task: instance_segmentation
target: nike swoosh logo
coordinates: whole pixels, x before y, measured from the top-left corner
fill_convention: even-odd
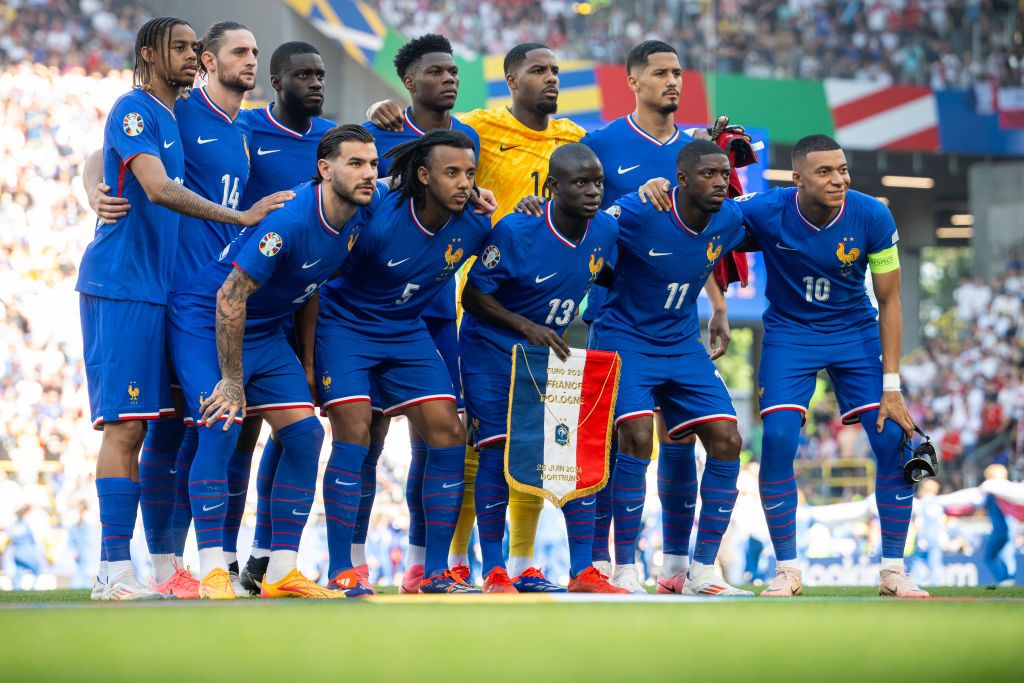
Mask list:
[[[360,482],[346,482],[339,480],[341,479],[337,479],[336,478],[335,483],[342,486],[355,486],[355,485]]]
[[[585,501],[580,504],[583,506],[588,506],[596,504],[596,499],[593,499],[589,501]]]
[[[491,509],[502,505],[505,503],[499,502],[495,503],[492,503],[485,506],[485,509]]]
[[[174,145],[176,141],[172,141],[168,142],[169,141],[164,141],[163,144],[163,148],[166,149],[170,148]]]
[[[595,520],[605,519],[608,518],[608,515],[600,515],[595,517]]]
[[[395,262],[389,259],[388,264],[387,262],[388,267],[394,267],[399,265],[411,259],[407,258],[406,258],[399,261]]]
[[[169,472],[170,474],[175,475],[177,474],[177,469],[170,469]]]
[[[464,480],[459,480],[461,481],[450,484],[442,484],[443,489],[447,489],[461,485],[464,483]]]
[[[202,145],[212,142],[219,140],[217,138],[209,139],[204,139],[200,136],[198,137],[197,138],[197,144]]]
[[[912,498],[914,494],[912,493],[911,493],[904,496],[896,495],[896,500],[899,501],[906,500]]]
[[[795,248],[788,247],[784,245],[780,242],[776,242],[776,247],[782,250],[799,251],[799,249]]]
[[[654,257],[671,255],[671,252],[655,252],[652,248],[649,252],[649,256]]]
[[[226,501],[225,501],[216,505],[208,507],[204,504],[202,508],[204,512],[210,511],[225,505]]]
[[[723,509],[722,507],[718,507],[718,512],[723,513],[731,513],[734,509],[731,507],[727,509]]]
[[[628,512],[632,512],[640,509],[643,507],[643,503],[634,507],[626,507],[626,511]]]
[[[639,164],[626,168],[624,168],[620,165],[617,170],[620,175],[627,173],[639,167]]]
[[[502,152],[511,150],[519,147],[522,145],[516,145],[506,146],[502,144],[502,145],[499,146],[499,150]]]
[[[281,151],[280,149],[276,149],[262,150],[262,148],[258,148],[257,152],[258,156],[261,156],[274,153]]]
[[[308,516],[309,512],[302,512],[295,509],[292,509],[292,514],[296,516]]]
[[[234,493],[228,492],[228,496],[231,497],[235,497],[243,495],[246,493],[246,490],[242,490]]]
[[[308,263],[304,262],[302,266],[302,269],[306,269],[310,268],[314,266],[322,260],[323,259],[318,259],[312,263]]]
[[[688,509],[691,509],[696,507],[696,503],[684,503],[684,507]]]
[[[534,281],[538,284],[539,284],[557,275],[557,272],[549,275],[545,277],[536,276]]]
[[[775,509],[785,504],[785,503],[786,502],[782,501],[770,506],[765,506],[765,511],[770,511]]]

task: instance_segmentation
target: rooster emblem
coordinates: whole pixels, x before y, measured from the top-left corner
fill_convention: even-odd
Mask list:
[[[716,248],[714,245],[713,241],[708,243],[706,254],[709,263],[713,263],[720,256],[723,247],[720,243]]]
[[[456,248],[456,243],[462,240],[457,239],[448,244],[444,256],[446,264],[445,271],[454,269],[458,263],[460,263],[464,254],[463,247]]]
[[[347,247],[348,245],[348,251],[351,252],[358,237],[360,233],[354,233],[349,236]]]
[[[325,391],[329,391],[332,384],[332,378],[325,372],[322,377],[321,383]]]
[[[854,264],[858,259],[861,253],[860,248],[854,247],[847,251],[847,242],[853,242],[853,237],[847,237],[837,244],[836,256],[841,263],[840,270],[841,275],[848,277],[852,274]]]
[[[133,383],[135,382],[129,382],[127,390],[129,395],[130,401],[133,404],[137,403],[140,393],[140,388]]]
[[[603,257],[594,258],[601,249],[598,249],[590,255],[588,268],[591,275],[591,281],[597,278],[603,267],[605,262]]]

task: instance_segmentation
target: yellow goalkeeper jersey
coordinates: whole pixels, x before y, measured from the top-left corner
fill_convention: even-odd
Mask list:
[[[543,195],[550,155],[558,146],[580,141],[587,131],[569,119],[550,119],[546,131],[537,131],[526,127],[514,117],[505,106],[493,109],[477,109],[458,116],[459,120],[475,129],[480,139],[480,152],[476,177],[478,186],[494,191],[498,207],[492,218],[493,224],[512,211],[519,200],[528,195]]]

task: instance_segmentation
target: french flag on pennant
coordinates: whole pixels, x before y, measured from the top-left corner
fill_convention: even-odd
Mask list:
[[[505,457],[506,479],[512,488],[548,499],[558,507],[571,500],[592,494],[606,486],[609,474],[608,461],[621,363],[617,353],[573,348],[569,359],[563,363],[549,347],[516,345],[513,350],[511,384]]]

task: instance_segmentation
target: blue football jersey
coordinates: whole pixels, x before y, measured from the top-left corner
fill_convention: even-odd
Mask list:
[[[233,209],[240,209],[240,195],[245,189],[250,173],[248,141],[249,131],[247,122],[240,116],[234,120],[214,102],[204,88],[193,89],[191,97],[177,101],[175,108],[185,154],[185,184],[187,188],[211,202]],[[186,216],[181,216],[181,242],[179,246],[172,286],[175,290],[190,279],[219,254],[240,232],[241,226]]]
[[[699,294],[721,256],[743,243],[748,235],[743,227],[743,215],[735,204],[727,201],[702,231],[695,231],[682,220],[677,209],[677,187],[671,190],[672,210],[659,213],[650,203],[642,204],[636,192],[622,198],[607,211],[618,218],[619,233],[616,275],[607,300],[592,327],[600,348],[664,355],[673,355],[683,352],[699,338],[699,322],[696,302]]]
[[[141,153],[161,159],[168,177],[180,183],[185,180],[184,155],[175,114],[159,100],[144,90],[136,89],[120,97],[112,106],[105,125],[103,147],[104,181],[116,196],[127,198],[133,209],[113,224],[97,224],[94,240],[88,245],[82,258],[76,291],[103,298],[166,304],[179,242],[179,214],[150,202],[144,190],[128,167],[129,162]]]
[[[320,326],[340,326],[353,333],[372,339],[408,339],[427,334],[425,325],[419,319],[430,300],[441,292],[464,261],[479,252],[491,232],[490,217],[474,213],[472,207],[452,216],[440,230],[432,234],[420,221],[411,198],[392,192],[356,241],[344,276],[326,286],[320,298]]]
[[[283,322],[306,303],[344,264],[359,236],[387,192],[386,186],[380,182],[371,205],[359,208],[353,217],[342,226],[330,225],[323,210],[321,184],[307,183],[296,188],[296,196],[282,208],[270,214],[257,226],[243,230],[222,252],[217,260],[208,264],[174,297],[173,308],[185,312],[192,329],[214,334],[216,293],[236,266],[262,286],[248,299],[245,335],[247,339],[278,333]]]
[[[374,136],[379,157],[378,173],[380,177],[388,176],[391,160],[384,155],[398,144],[418,138],[429,132],[417,126],[412,116],[411,107],[407,107],[404,114],[404,130],[398,133],[381,129],[370,121],[363,124]],[[441,292],[431,300],[423,312],[423,317],[452,320],[456,319],[456,281],[453,277]],[[473,128],[459,121],[456,117],[452,115],[450,129],[464,132],[473,141],[477,158],[479,158],[479,136]]]
[[[622,196],[636,191],[644,183],[653,178],[662,177],[672,181],[676,178],[677,157],[681,149],[693,139],[677,125],[675,134],[666,141],[662,142],[638,126],[629,114],[587,134],[581,141],[595,152],[602,164],[605,176],[605,188],[601,208],[611,207]],[[598,285],[588,296],[584,319],[590,323],[595,319],[607,297],[607,289]],[[615,258],[613,253],[608,265],[615,266]]]
[[[676,160],[681,149],[693,139],[677,125],[675,134],[666,141],[662,142],[638,126],[629,114],[587,134],[581,141],[593,150],[604,167],[605,185],[602,208],[606,208],[616,203],[617,199],[635,191],[648,180],[661,176],[673,182],[676,178]]]
[[[494,296],[505,308],[538,324],[551,327],[561,336],[576,315],[579,305],[603,266],[608,256],[616,247],[618,229],[614,217],[603,212],[597,214],[589,223],[586,231],[578,244],[574,244],[558,232],[551,219],[552,202],[548,202],[543,218],[511,213],[496,225],[479,258],[469,273],[469,282],[482,293]],[[460,334],[460,346],[463,372],[495,372],[509,364],[513,345],[527,343],[524,337],[513,330],[484,321],[467,312],[463,318]]]
[[[380,158],[378,168],[379,177],[386,178],[389,174],[391,159],[385,158],[386,153],[399,144],[421,137],[430,131],[418,127],[412,117],[411,107],[407,107],[403,116],[404,129],[400,132],[394,132],[382,129],[372,122],[368,121],[362,124],[375,138],[377,150]],[[478,134],[472,127],[461,122],[454,116],[450,116],[451,123],[450,130],[463,132],[474,142],[475,154],[479,157],[480,142]]]
[[[737,200],[748,230],[760,244],[767,274],[766,295],[769,304],[764,316],[765,342],[825,345],[878,337],[877,313],[866,292],[867,256],[895,246],[899,238],[895,223],[889,209],[874,197],[850,190],[838,214],[826,225],[820,228],[809,221],[799,209],[796,188],[776,188],[763,193],[745,195]]]
[[[324,134],[337,125],[332,121],[318,117],[312,117],[308,131],[303,132],[295,131],[282,124],[273,114],[273,103],[264,108],[240,112],[239,118],[245,120],[251,131],[249,143],[250,155],[250,167],[249,180],[242,195],[240,209],[247,209],[260,199],[275,192],[289,189],[309,181],[317,174],[316,154],[319,143]]]

